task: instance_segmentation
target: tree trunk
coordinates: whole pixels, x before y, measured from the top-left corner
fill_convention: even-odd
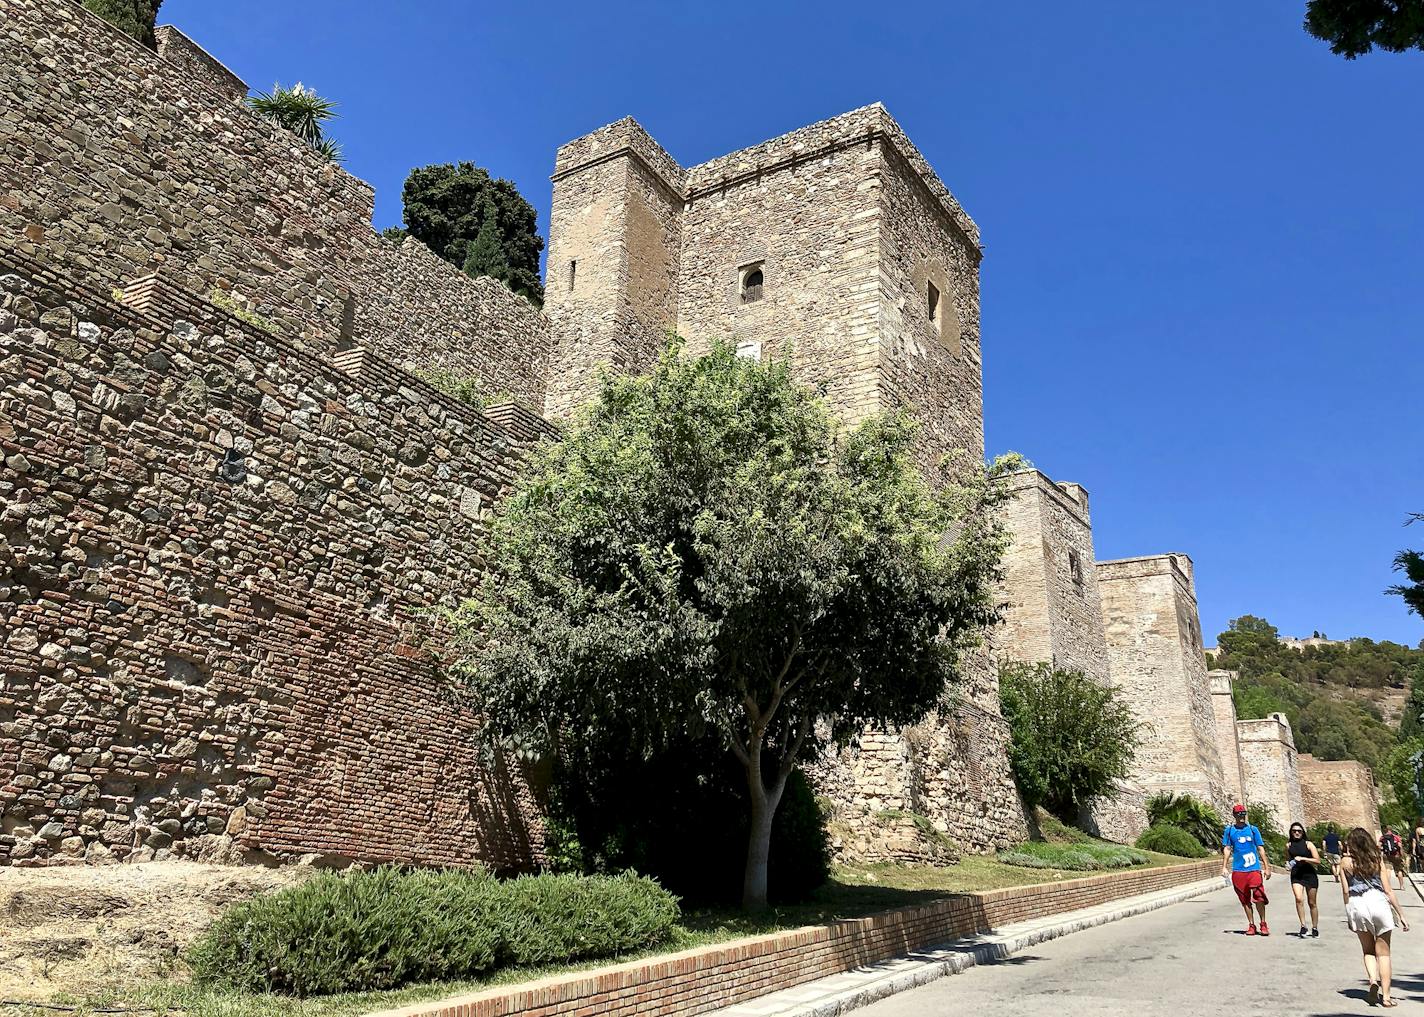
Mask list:
[[[779,778],[770,790],[765,787],[762,780],[760,763],[757,759],[748,769],[748,783],[751,800],[751,819],[749,829],[742,901],[743,909],[749,911],[766,909],[768,901],[768,869],[771,835],[774,816],[785,785],[785,778]]]

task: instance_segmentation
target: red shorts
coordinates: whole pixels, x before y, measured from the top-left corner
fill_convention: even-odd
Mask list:
[[[1239,900],[1243,906],[1249,906],[1253,903],[1264,905],[1268,904],[1268,899],[1264,887],[1262,872],[1258,871],[1232,872],[1232,883]]]

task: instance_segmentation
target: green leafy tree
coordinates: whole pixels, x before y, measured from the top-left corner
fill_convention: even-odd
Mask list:
[[[1308,34],[1331,44],[1332,53],[1354,59],[1377,48],[1390,52],[1402,52],[1412,49],[1424,49],[1424,0],[1308,0],[1304,26]]]
[[[1282,712],[1291,723],[1298,749],[1324,759],[1356,759],[1374,767],[1397,738],[1397,732],[1383,720],[1383,711],[1402,688],[1408,688],[1424,662],[1424,653],[1395,643],[1358,638],[1340,644],[1294,649],[1279,642],[1276,628],[1262,618],[1246,615],[1232,621],[1228,630],[1220,634],[1215,666],[1240,672],[1232,689],[1239,718],[1248,720]],[[1424,693],[1422,689],[1414,713],[1424,710]]]
[[[1391,586],[1387,592],[1401,597],[1412,612],[1424,618],[1424,552],[1413,550],[1403,550],[1396,555],[1393,565],[1394,570],[1405,574],[1408,583]],[[1424,514],[1412,513],[1405,525],[1424,519]]]
[[[537,305],[542,304],[544,292],[539,275],[539,261],[544,242],[537,232],[537,214],[510,180],[491,178],[488,171],[469,162],[438,164],[412,169],[403,188],[405,229],[443,259],[474,275],[486,275],[496,278]]]
[[[82,0],[84,7],[103,18],[151,49],[156,49],[155,27],[157,15],[163,0]]]
[[[341,151],[339,145],[325,135],[326,124],[336,116],[336,103],[319,95],[299,82],[289,89],[275,83],[271,93],[258,93],[247,98],[248,105],[254,112],[292,132],[318,152],[333,162],[341,162]]]
[[[1028,664],[1008,661],[999,667],[1002,712],[1011,729],[1010,762],[1019,787],[1029,805],[1041,805],[1062,819],[1072,821],[1095,799],[1117,797],[1118,783],[1129,775],[1142,728],[1117,688],[1094,680],[1079,671],[1055,669],[1046,663]]]
[[[753,363],[719,342],[707,356],[688,360],[671,347],[648,377],[605,378],[600,396],[557,441],[535,451],[514,492],[499,505],[490,536],[487,574],[478,592],[451,617],[464,654],[453,670],[491,725],[489,734],[547,747],[566,759],[594,750],[645,759],[712,736],[739,762],[750,809],[741,895],[746,908],[765,907],[771,826],[793,768],[828,743],[847,745],[868,725],[910,725],[944,702],[958,680],[960,653],[996,616],[992,586],[1005,538],[989,510],[997,485],[983,476],[964,488],[932,489],[912,462],[913,427],[902,417],[874,418],[842,431],[816,393],[793,382],[785,362]]]

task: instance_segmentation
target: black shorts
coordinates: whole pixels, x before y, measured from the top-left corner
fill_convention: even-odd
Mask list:
[[[1303,886],[1307,889],[1318,889],[1319,885],[1318,872],[1312,867],[1303,867],[1298,864],[1292,868],[1290,880],[1292,884],[1298,884]]]

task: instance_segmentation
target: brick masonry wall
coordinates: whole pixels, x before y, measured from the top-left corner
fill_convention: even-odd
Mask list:
[[[837,973],[1024,920],[1097,906],[1114,900],[1167,889],[1208,878],[1219,872],[1219,860],[981,893],[964,894],[922,906],[891,911],[864,918],[762,936],[586,972],[579,972],[370,1015],[374,1017],[493,1017],[579,1015],[691,1017]]]
[[[351,859],[521,867],[539,859],[541,836],[526,775],[475,746],[476,718],[446,694],[429,649],[442,641],[418,612],[462,590],[480,567],[480,541],[491,503],[509,487],[521,448],[544,432],[542,422],[514,406],[500,407],[498,421],[445,398],[375,353],[342,356],[346,371],[159,281],[139,311],[12,251],[0,257],[0,460],[0,845],[0,862],[91,861],[177,856],[238,860],[313,853]]]
[[[1291,822],[1304,821],[1305,812],[1295,746],[1289,722],[1283,714],[1273,714],[1266,718],[1238,721],[1236,725],[1245,795],[1250,803],[1265,805],[1273,811],[1278,825],[1283,831]]]
[[[429,254],[385,242],[372,229],[372,188],[318,156],[291,134],[251,114],[196,64],[193,47],[169,48],[170,62],[68,0],[0,0],[0,130],[0,238],[29,255],[107,289],[157,269],[199,295],[218,289],[277,323],[285,338],[325,356],[353,344],[369,347],[408,367],[440,367],[477,378],[488,392],[506,392],[535,408],[542,406],[550,340],[544,315],[502,286],[469,277]]]
[[[1136,714],[1151,725],[1138,754],[1136,781],[1148,791],[1187,792],[1227,808],[1212,699],[1202,650],[1190,559],[1180,553],[1097,563],[1111,678],[1124,691]]]
[[[1310,754],[1299,754],[1297,761],[1305,824],[1312,825],[1321,822],[1334,822],[1341,831],[1358,826],[1373,832],[1379,828],[1379,797],[1372,772],[1365,764],[1352,760],[1329,761],[1317,759]]]

